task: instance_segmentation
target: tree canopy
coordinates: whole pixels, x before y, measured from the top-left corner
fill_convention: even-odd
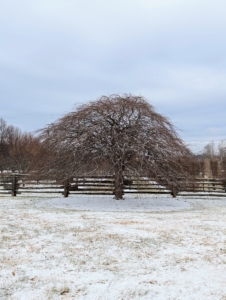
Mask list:
[[[142,176],[147,176],[170,188],[179,190],[184,182],[189,179],[188,164],[188,160],[192,158],[192,154],[180,138],[177,133],[175,128],[169,119],[156,112],[153,106],[146,101],[142,96],[135,96],[128,94],[118,95],[103,96],[97,100],[81,106],[57,120],[40,131],[41,140],[46,149],[46,157],[40,169],[41,174],[47,176],[60,179],[64,179],[76,176],[84,176],[97,174],[115,176],[115,188],[114,192],[116,199],[122,199],[122,186],[124,177],[137,175]]]

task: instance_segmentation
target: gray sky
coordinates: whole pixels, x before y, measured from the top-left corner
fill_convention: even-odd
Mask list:
[[[106,1],[94,0],[47,0],[32,1],[0,0],[0,116],[8,123],[27,131],[32,131],[42,127],[73,109],[74,105],[96,99],[104,94],[121,93],[130,93],[144,96],[159,112],[170,118],[175,125],[182,130],[178,132],[186,143],[190,143],[192,149],[198,151],[209,141],[226,139],[226,120],[225,116],[226,104],[226,0],[110,0]]]

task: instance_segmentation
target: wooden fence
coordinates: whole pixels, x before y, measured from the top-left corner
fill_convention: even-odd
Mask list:
[[[36,196],[39,195],[51,195],[53,196],[62,195],[67,198],[69,194],[73,195],[77,194],[100,195],[112,195],[114,188],[114,178],[111,176],[101,177],[97,176],[80,178],[75,178],[66,181],[62,184],[55,181],[29,181],[27,176],[17,174],[13,174],[9,176],[0,176],[0,195],[9,195],[14,196],[23,194],[23,195],[27,194]],[[213,179],[200,178],[196,178],[196,190],[194,191],[193,187],[189,186],[184,187],[184,190],[179,192],[178,195],[183,196],[215,196],[226,197],[226,188],[223,182],[219,179],[211,178]],[[144,176],[145,177],[132,177],[124,181],[123,190],[124,194],[172,194],[172,191],[161,185],[160,185]]]

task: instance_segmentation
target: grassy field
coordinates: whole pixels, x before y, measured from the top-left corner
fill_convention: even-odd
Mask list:
[[[118,209],[101,208],[101,202],[96,201],[97,209],[85,210],[87,199],[83,199],[84,205],[79,204],[76,208],[67,204],[59,208],[60,199],[28,198],[21,197],[16,198],[6,197],[0,198],[0,299],[20,299],[35,300],[52,299],[119,299],[123,300],[136,299],[226,299],[226,200],[212,199],[178,199],[178,205],[182,202],[188,205],[183,205],[177,210],[177,204],[172,205],[171,209],[165,210],[163,205],[159,211],[156,206],[139,212],[139,208],[130,210],[131,199],[127,202],[117,202]],[[166,208],[172,199],[164,199]],[[119,209],[124,204],[128,205],[126,210]],[[82,199],[74,198],[74,203],[78,200],[80,204]],[[143,199],[136,199],[140,203],[141,207]],[[150,198],[148,202],[159,200]],[[109,203],[116,200],[108,199]]]

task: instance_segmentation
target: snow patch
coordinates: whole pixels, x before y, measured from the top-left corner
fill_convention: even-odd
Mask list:
[[[174,210],[187,209],[191,207],[190,203],[184,199],[178,199],[170,197],[146,197],[136,198],[128,197],[123,200],[116,200],[111,196],[71,196],[67,198],[55,198],[42,202],[42,205],[52,207],[61,208],[90,211],[109,211],[140,212],[163,211],[169,211]]]

